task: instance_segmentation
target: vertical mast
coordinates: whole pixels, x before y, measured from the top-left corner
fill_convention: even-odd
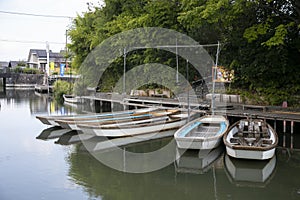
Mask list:
[[[125,78],[126,70],[126,49],[125,47],[123,53],[123,57],[124,61],[123,59],[124,64],[123,75],[123,95],[127,94],[126,93],[126,86],[125,88],[126,80],[126,76]]]
[[[215,66],[213,68],[213,72],[212,79],[213,83],[212,94],[211,107],[212,105],[212,115],[214,115],[215,103],[214,104],[215,98],[215,81],[217,73],[218,60],[219,56],[220,46],[219,40],[218,42],[217,48],[216,59]]]
[[[179,77],[178,77],[179,75],[178,72],[179,74],[178,69],[179,71],[178,67],[179,63],[178,62],[178,49],[177,44],[178,46],[177,37],[176,40],[176,84],[178,84],[179,80],[178,81]]]

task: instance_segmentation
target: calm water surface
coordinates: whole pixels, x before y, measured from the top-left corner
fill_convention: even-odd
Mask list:
[[[230,158],[224,154],[224,146],[216,149],[208,154],[203,155],[196,151],[188,151],[177,161],[162,169],[154,172],[139,174],[124,173],[107,167],[89,154],[84,145],[76,141],[71,133],[54,132],[58,130],[42,124],[34,117],[38,115],[59,114],[69,114],[77,112],[76,108],[65,106],[59,106],[45,97],[38,96],[32,91],[21,91],[9,90],[0,94],[0,101],[1,105],[0,116],[0,200],[17,199],[132,199],[170,199],[174,200],[193,199],[300,199],[300,150],[300,127],[297,123],[292,138],[290,133],[282,134],[282,126],[278,121],[277,126],[280,137],[280,144],[275,157],[268,161],[259,162],[255,161],[241,161]],[[172,138],[164,139],[127,146],[125,150],[135,152],[148,152],[170,143]],[[91,139],[90,142],[97,144],[98,139]],[[176,154],[176,148],[174,144],[174,154]]]

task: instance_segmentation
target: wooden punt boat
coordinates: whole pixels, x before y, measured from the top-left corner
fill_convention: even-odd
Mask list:
[[[243,119],[233,124],[225,134],[223,140],[226,147],[226,151],[229,156],[236,158],[250,159],[263,160],[272,158],[274,156],[276,147],[278,143],[278,138],[277,134],[273,128],[267,123],[263,120],[259,119]]]
[[[212,149],[217,147],[221,142],[224,134],[228,128],[229,124],[228,120],[224,117],[219,115],[208,115],[194,120],[190,122],[175,132],[174,137],[176,141],[178,148],[187,149]]]
[[[114,124],[124,122],[129,122],[143,120],[158,117],[165,116],[179,112],[179,110],[167,110],[161,109],[163,110],[158,110],[151,112],[145,112],[135,113],[124,115],[120,115],[112,117],[104,118],[106,117],[101,118],[91,119],[90,120],[72,119],[56,120],[55,122],[57,123],[63,128],[75,130],[80,130],[80,128],[76,125],[78,124],[82,124],[89,125],[94,126],[92,125],[97,125]]]
[[[40,120],[43,124],[57,126],[61,126],[55,121],[58,120],[78,120],[82,121],[87,120],[93,120],[99,118],[111,118],[117,116],[123,116],[133,114],[150,112],[158,109],[156,108],[146,108],[144,109],[130,110],[114,112],[100,113],[90,114],[86,114],[66,115],[58,115],[40,116],[36,116],[36,118]]]
[[[145,120],[140,120],[128,122],[102,125],[78,124],[78,127],[85,133],[94,135],[98,136],[113,137],[119,137],[139,135],[139,134],[154,133],[161,131],[169,130],[178,128],[187,123],[188,117],[188,113],[183,113],[181,114],[173,114],[166,116],[157,117]]]
[[[68,95],[64,94],[63,96],[64,102],[73,103],[73,104],[82,103],[82,99],[80,97],[72,95]]]

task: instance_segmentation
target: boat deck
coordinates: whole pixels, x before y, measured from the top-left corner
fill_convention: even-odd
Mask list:
[[[220,127],[212,126],[199,126],[198,128],[193,131],[191,131],[185,136],[188,137],[212,137],[216,135],[217,135],[218,131],[219,131]]]

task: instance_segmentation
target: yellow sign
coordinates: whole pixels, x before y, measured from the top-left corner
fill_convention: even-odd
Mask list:
[[[225,67],[219,66],[216,69],[216,77],[215,82],[231,82],[233,80],[234,76],[234,70],[230,70],[223,68]]]
[[[53,73],[55,69],[55,65],[54,62],[50,62],[50,69]]]

